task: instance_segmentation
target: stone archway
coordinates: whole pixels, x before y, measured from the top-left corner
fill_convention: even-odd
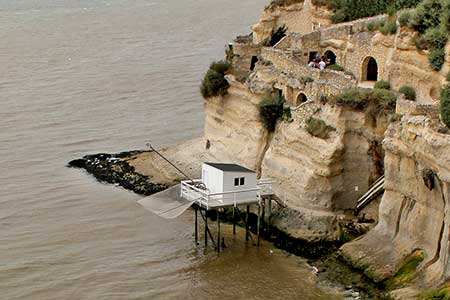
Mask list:
[[[328,50],[324,53],[324,57],[328,60],[330,66],[331,65],[335,65],[336,63],[336,55],[333,51],[329,50]]]
[[[297,97],[295,104],[297,106],[308,101],[308,100],[307,96],[303,93],[300,93]]]
[[[362,66],[361,81],[377,81],[378,79],[378,66],[377,62],[374,57],[369,56],[364,59]]]

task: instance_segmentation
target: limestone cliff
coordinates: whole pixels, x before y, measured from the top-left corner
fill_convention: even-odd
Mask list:
[[[405,258],[416,250],[423,250],[425,259],[418,267],[415,280],[424,286],[437,285],[449,278],[450,194],[450,136],[437,130],[440,125],[438,115],[439,93],[450,67],[449,60],[440,72],[432,71],[428,64],[426,51],[417,51],[413,42],[415,33],[402,27],[395,35],[384,35],[377,31],[367,31],[367,23],[385,20],[386,16],[379,16],[336,25],[330,25],[327,11],[312,5],[311,1],[295,1],[292,5],[268,6],[250,35],[238,38],[229,46],[227,55],[234,68],[226,78],[230,86],[226,96],[205,98],[205,133],[203,138],[164,150],[165,155],[181,166],[193,177],[200,176],[200,161],[236,162],[258,171],[258,176],[275,180],[276,195],[288,206],[275,208],[271,218],[271,224],[293,237],[309,241],[338,241],[342,233],[340,223],[346,212],[355,208],[356,201],[379,176],[385,175],[385,190],[379,209],[379,221],[375,228],[363,237],[343,246],[342,253],[375,280],[381,281],[395,275],[405,262]],[[376,113],[339,105],[329,100],[346,90],[359,88],[372,89],[377,80],[389,81],[394,92],[406,84],[414,87],[417,94],[416,102],[406,100],[399,93],[395,111],[403,117],[400,123],[397,118],[390,119],[389,112]],[[258,106],[264,95],[269,93],[283,95],[291,112],[290,120],[279,121],[273,133],[268,133],[260,121]],[[152,166],[148,175],[159,176],[164,179],[175,178],[153,154],[145,154],[149,157],[133,158],[130,163],[143,173],[147,172],[146,164]],[[316,55],[328,57],[335,68],[321,71],[307,67],[307,63]],[[308,128],[307,121],[312,118],[322,121],[330,130],[327,137],[314,136]],[[276,29],[284,25],[288,27],[286,34],[275,46],[264,46]],[[446,51],[448,60],[450,47]]]
[[[428,118],[418,116],[414,117],[403,117],[402,123],[391,124],[384,139],[386,176],[385,192],[380,207],[380,219],[378,225],[362,238],[343,246],[342,251],[353,263],[365,269],[366,274],[379,281],[393,276],[400,268],[409,254],[418,249],[424,250],[425,258],[418,268],[420,275],[416,280],[427,285],[438,285],[449,277],[449,268],[450,190],[450,136],[436,132],[432,127]]]

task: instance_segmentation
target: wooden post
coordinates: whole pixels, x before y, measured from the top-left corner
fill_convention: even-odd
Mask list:
[[[207,214],[207,210],[205,210],[205,247],[207,247],[208,241],[208,223]]]
[[[259,202],[258,206],[258,210],[257,225],[257,246],[261,245],[260,244],[260,227],[261,211],[261,205]]]
[[[219,211],[217,208],[216,212],[217,216],[217,252],[220,253],[221,242],[220,237],[221,239],[220,234],[220,218]]]
[[[246,241],[250,240],[249,239],[249,205],[247,205],[246,212],[246,218],[245,222],[246,234],[245,233]]]
[[[195,207],[195,244],[198,245],[198,207]]]
[[[233,212],[232,216],[233,220],[232,219],[233,225],[233,233],[235,236],[236,232],[236,228],[235,215],[235,206],[233,206]]]

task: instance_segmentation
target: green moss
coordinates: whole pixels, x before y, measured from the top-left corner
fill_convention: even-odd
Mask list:
[[[417,268],[424,259],[425,257],[425,252],[422,250],[417,250],[412,253],[405,259],[403,264],[392,278],[388,279],[385,283],[386,288],[390,290],[401,287],[405,284],[409,282],[415,277]]]
[[[327,139],[329,138],[329,134],[333,131],[335,131],[335,128],[326,124],[323,120],[312,117],[309,117],[306,122],[306,129],[310,135],[323,139]]]
[[[421,295],[421,298],[425,300],[450,300],[450,287],[446,287],[437,290],[428,292]]]

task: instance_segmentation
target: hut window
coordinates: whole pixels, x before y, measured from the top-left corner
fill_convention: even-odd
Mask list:
[[[234,186],[238,186],[245,185],[245,177],[236,177],[238,178],[234,178]]]

